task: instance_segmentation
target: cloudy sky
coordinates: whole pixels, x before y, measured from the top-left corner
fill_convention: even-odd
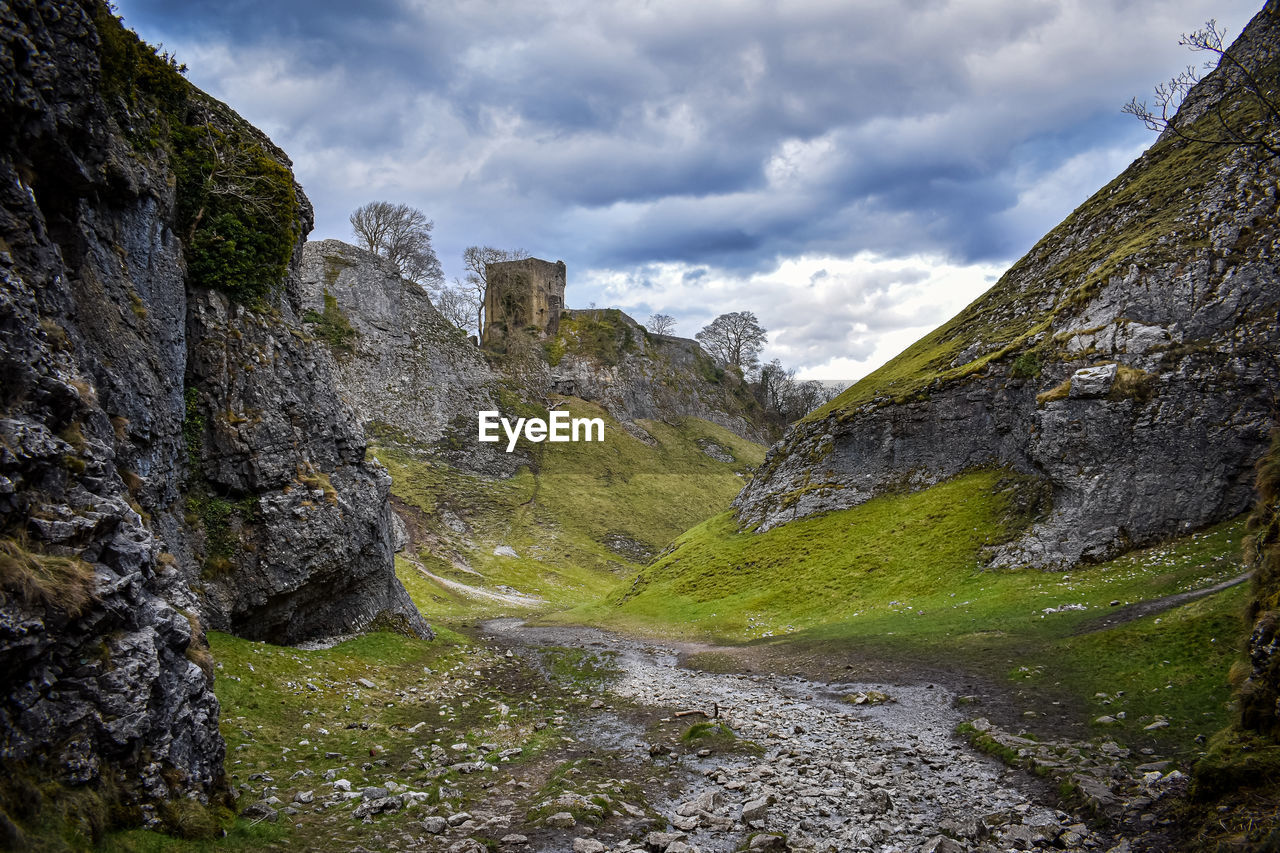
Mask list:
[[[753,310],[771,337],[765,352],[813,378],[855,379],[975,299],[1044,233],[1147,147],[1154,136],[1119,107],[1199,58],[1177,45],[1178,36],[1215,17],[1233,39],[1262,0],[679,0],[361,0],[116,0],[125,23],[190,65],[189,78],[269,133],[288,153],[317,213],[313,238],[350,239],[349,212],[364,201],[383,199],[419,206],[435,221],[434,242],[448,277],[462,276],[461,252],[472,243],[514,248],[569,265],[569,307],[619,306],[642,321],[652,312],[669,313],[689,337],[722,311]]]

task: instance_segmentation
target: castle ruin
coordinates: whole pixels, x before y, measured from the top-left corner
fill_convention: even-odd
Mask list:
[[[505,335],[527,329],[536,332],[540,337],[557,334],[561,312],[564,308],[564,295],[566,283],[566,267],[563,261],[553,263],[535,258],[485,264],[485,270],[487,283],[484,300],[485,325],[481,341],[485,346],[493,345]]]

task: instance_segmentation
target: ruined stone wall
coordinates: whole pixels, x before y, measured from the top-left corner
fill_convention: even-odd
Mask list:
[[[554,335],[558,328],[560,314],[564,307],[566,280],[566,268],[562,260],[554,263],[534,258],[486,264],[487,287],[484,306],[486,321],[483,340],[487,346],[504,333],[520,331],[528,327],[536,327],[541,335]]]

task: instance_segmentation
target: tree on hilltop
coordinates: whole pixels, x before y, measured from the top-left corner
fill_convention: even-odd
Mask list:
[[[675,327],[675,318],[670,315],[660,313],[656,313],[651,315],[646,323],[648,330],[655,334],[669,335],[673,334]]]
[[[374,201],[357,208],[350,216],[350,222],[360,246],[389,260],[395,264],[404,278],[428,287],[439,287],[444,281],[443,270],[431,244],[431,233],[434,224],[420,209],[384,201]]]
[[[1154,108],[1134,97],[1122,110],[1140,119],[1151,129],[1163,133],[1167,131],[1185,140],[1208,144],[1257,149],[1280,159],[1280,139],[1275,138],[1280,128],[1280,95],[1274,74],[1261,77],[1249,68],[1224,44],[1225,28],[1219,28],[1215,20],[1209,19],[1203,28],[1181,36],[1179,43],[1193,51],[1208,53],[1211,57],[1201,68],[1191,65],[1168,81],[1155,87]],[[1209,82],[1211,104],[1200,114],[1178,120],[1178,112],[1191,91],[1203,79]],[[1210,115],[1211,121],[1201,124],[1198,119]],[[1217,72],[1205,77],[1204,72]],[[1250,103],[1252,109],[1241,108]]]
[[[749,311],[722,314],[697,333],[695,337],[709,354],[723,365],[735,367],[741,372],[754,368],[758,363],[758,356],[767,338],[766,332],[760,325],[754,313]]]
[[[480,301],[468,285],[455,277],[451,285],[442,286],[431,293],[436,308],[449,322],[465,332],[469,332],[477,314],[477,308]]]

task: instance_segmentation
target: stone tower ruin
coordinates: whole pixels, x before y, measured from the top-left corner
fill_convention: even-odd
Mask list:
[[[487,288],[484,300],[485,326],[482,337],[483,345],[491,345],[507,334],[528,330],[542,337],[556,334],[563,307],[566,282],[566,266],[562,260],[554,263],[534,258],[485,264]]]

